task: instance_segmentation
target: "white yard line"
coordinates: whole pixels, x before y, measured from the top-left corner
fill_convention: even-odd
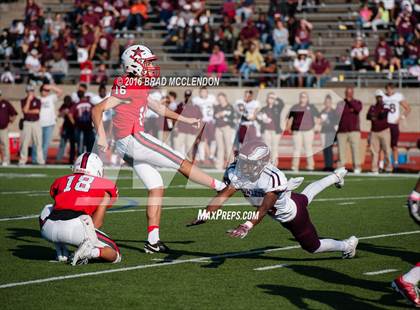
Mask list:
[[[353,205],[356,203],[354,202],[340,202],[342,203],[338,203],[338,205]]]
[[[350,197],[324,198],[313,199],[312,203],[317,202],[342,201],[353,200],[362,200],[385,199],[403,198],[408,196],[406,195],[384,195],[382,196],[372,196]],[[38,218],[39,215],[26,215],[24,216],[8,217],[4,218],[0,218],[0,222],[14,221],[30,219]],[[197,209],[206,207],[203,205],[194,205],[192,206],[179,206],[167,207],[163,206],[164,211],[165,210],[191,209]],[[137,209],[116,210],[114,211],[111,209],[107,214],[119,213],[142,212],[146,209],[141,209],[135,208]],[[223,205],[227,206],[249,205],[249,202],[238,202],[234,203],[229,203]],[[136,199],[136,197],[126,197],[132,199]],[[145,197],[140,197],[143,199]]]
[[[383,270],[368,272],[362,273],[365,275],[377,275],[382,274],[394,272],[399,270],[397,269],[385,269]]]
[[[267,266],[263,267],[255,268],[252,270],[258,271],[262,271],[274,269],[281,268],[289,266],[289,264],[279,264],[277,265]]]
[[[287,246],[289,247],[284,247],[265,250],[258,250],[239,252],[229,253],[206,257],[194,258],[190,259],[176,260],[169,262],[146,264],[129,267],[118,268],[99,271],[82,273],[75,274],[64,276],[59,276],[26,281],[21,282],[7,283],[0,285],[0,289],[21,286],[64,280],[69,279],[79,278],[113,273],[130,271],[149,268],[154,268],[171,265],[181,264],[186,263],[206,261],[210,260],[212,261],[225,258],[244,256],[290,250],[298,249],[301,246]],[[420,233],[420,230],[404,232],[385,234],[364,237],[360,237],[359,240],[374,239],[406,235],[416,234]]]

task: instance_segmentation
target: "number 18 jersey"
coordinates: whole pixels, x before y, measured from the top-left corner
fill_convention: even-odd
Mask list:
[[[151,87],[143,85],[142,81],[139,77],[121,76],[115,79],[112,88],[111,95],[123,101],[123,102],[114,108],[115,114],[113,118],[113,125],[114,135],[117,140],[124,138],[132,134],[144,131],[144,121],[147,110],[147,99]]]
[[[112,198],[108,206],[109,209],[118,197],[118,190],[115,184],[111,181],[107,179],[83,174],[76,173],[61,177],[55,180],[50,189],[50,196],[55,200],[54,210],[69,210],[82,212],[88,215],[92,215],[100,204],[106,193]]]

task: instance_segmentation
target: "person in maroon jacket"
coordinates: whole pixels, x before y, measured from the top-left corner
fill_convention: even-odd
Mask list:
[[[354,91],[353,87],[347,87],[345,91],[345,99],[337,104],[336,111],[340,120],[337,133],[337,137],[339,153],[339,158],[338,167],[344,167],[346,163],[346,153],[347,143],[350,143],[352,154],[352,160],[355,173],[361,173],[360,140],[360,125],[359,114],[362,109],[362,103],[358,100],[354,98]]]
[[[176,122],[176,136],[174,140],[175,150],[188,155],[189,158],[194,159],[196,151],[194,143],[197,136],[199,130],[195,128],[191,125],[181,122]],[[196,105],[191,104],[191,90],[186,90],[184,94],[184,101],[179,103],[175,111],[176,113],[180,114],[185,117],[198,119],[202,119],[202,114],[200,108]]]
[[[393,55],[392,51],[390,47],[387,43],[385,37],[381,37],[375,50],[375,59],[372,63],[372,67],[377,71],[388,69],[391,59]]]
[[[384,107],[383,98],[383,94],[381,90],[377,90],[375,93],[376,100],[376,104],[371,106],[370,107],[367,114],[367,120],[371,121],[371,125],[370,146],[372,154],[372,166],[371,170],[374,174],[378,173],[379,161],[378,163],[380,151],[383,150],[385,156],[385,160],[387,165],[387,171],[392,171],[392,166],[390,160],[391,151],[390,146],[390,132],[387,120],[389,109]]]
[[[2,98],[2,93],[0,89],[0,153],[2,153],[2,159],[3,157],[2,166],[6,166],[10,164],[10,158],[8,130],[9,125],[14,122],[17,114],[16,110],[13,107],[10,102]]]

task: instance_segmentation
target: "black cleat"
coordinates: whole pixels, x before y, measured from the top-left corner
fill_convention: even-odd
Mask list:
[[[151,254],[156,253],[168,253],[170,250],[163,242],[159,240],[157,243],[153,244],[151,244],[147,241],[144,246],[144,249],[145,253]]]

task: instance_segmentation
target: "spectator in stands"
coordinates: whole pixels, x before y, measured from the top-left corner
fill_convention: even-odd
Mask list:
[[[10,163],[9,137],[9,126],[15,121],[17,113],[13,106],[12,106],[10,102],[2,98],[2,92],[0,89],[0,152],[2,155],[2,166],[8,166]]]
[[[240,0],[237,6],[236,11],[236,19],[239,20],[248,20],[251,18],[254,11],[253,7],[254,3],[254,1],[252,0]]]
[[[222,14],[228,18],[231,22],[234,20],[236,13],[236,5],[234,0],[227,0],[223,2]]]
[[[55,84],[61,84],[68,73],[68,68],[69,66],[67,60],[62,57],[61,53],[55,52],[57,53],[53,53],[53,59],[48,62],[47,64],[51,67],[50,71],[54,80]]]
[[[159,18],[162,24],[168,25],[170,19],[173,15],[175,2],[174,1],[166,0],[158,0],[157,2],[156,11],[159,12]]]
[[[372,63],[372,67],[375,68],[375,71],[378,72],[381,70],[385,70],[388,69],[393,55],[392,56],[392,51],[390,47],[387,43],[385,37],[380,37],[377,47],[375,49],[375,59]]]
[[[313,25],[304,19],[300,19],[299,26],[296,31],[295,38],[294,50],[296,51],[302,49],[307,49],[310,47],[311,43],[311,32],[313,28]]]
[[[311,65],[312,61],[311,57],[308,57],[308,50],[299,50],[297,56],[294,60],[293,65],[295,72],[297,76],[297,86],[300,87],[304,87],[305,84],[309,87],[307,76],[308,71],[309,72]]]
[[[255,43],[251,43],[250,48],[245,54],[245,60],[240,69],[240,73],[243,75],[244,79],[248,80],[249,78],[250,73],[254,72],[258,72],[263,64],[264,60],[263,57],[260,52]]]
[[[217,32],[217,35],[219,38],[218,44],[220,45],[222,50],[227,52],[231,52],[233,50],[234,42],[234,30],[232,26],[231,22],[228,17],[224,16],[223,22],[220,26]]]
[[[117,16],[119,15],[118,10],[117,12],[114,8],[114,12],[111,8],[109,8],[105,10],[104,15],[101,19],[100,21],[100,25],[104,32],[108,33],[112,33],[115,28],[115,23],[116,23],[114,14],[117,14]]]
[[[26,1],[25,14],[25,24],[28,24],[29,22],[30,21],[38,18],[41,14],[41,8],[32,0],[28,0]]]
[[[303,146],[306,157],[306,168],[310,171],[314,170],[314,163],[312,146],[314,138],[314,127],[319,121],[319,113],[315,106],[309,103],[309,98],[307,92],[301,92],[299,95],[299,103],[292,106],[287,118],[286,129],[288,131],[292,131],[294,151],[293,149],[292,170],[296,173],[299,169],[300,157]]]
[[[318,52],[315,53],[315,57],[310,67],[310,72],[312,75],[308,77],[308,85],[309,87],[313,85],[315,79],[316,87],[321,88],[319,87],[324,87],[325,83],[329,80],[329,75],[331,71],[331,67],[330,62],[326,59],[322,53],[318,51]]]
[[[223,51],[220,50],[220,46],[216,44],[213,48],[213,51],[211,55],[209,60],[209,64],[207,68],[207,71],[208,75],[212,75],[213,73],[217,73],[217,75],[220,79],[223,73],[227,72],[228,68]]]
[[[102,63],[100,63],[94,75],[93,80],[93,84],[99,84],[97,85],[106,84],[108,80],[108,78],[107,69],[106,64]]]
[[[10,84],[14,84],[15,82],[15,75],[12,73],[11,68],[9,63],[6,63],[4,66],[3,71],[0,76],[0,83]]]
[[[40,92],[41,96],[40,99],[41,103],[40,116],[40,122],[42,133],[42,152],[44,160],[47,161],[48,150],[54,130],[56,122],[56,106],[58,99],[63,95],[63,90],[53,85],[43,84],[40,88]],[[35,158],[39,154],[34,150]]]
[[[378,173],[379,163],[379,155],[382,149],[384,153],[384,157],[387,164],[387,171],[392,171],[392,167],[390,161],[391,150],[390,147],[390,134],[389,127],[387,121],[387,117],[389,110],[384,106],[383,99],[383,94],[381,90],[377,90],[375,93],[376,100],[376,104],[370,106],[367,115],[367,120],[371,121],[370,147],[372,154],[372,164],[371,171],[376,174]]]
[[[406,51],[406,55],[403,62],[405,68],[408,68],[417,64],[420,57],[420,46],[415,42],[409,42],[406,46],[407,50]]]
[[[357,24],[359,28],[369,28],[371,25],[371,21],[373,14],[372,10],[369,7],[367,2],[363,2],[359,11],[359,15],[357,19]]]
[[[239,149],[239,145],[245,141],[249,141],[258,138],[260,135],[259,127],[256,121],[258,112],[260,108],[260,103],[254,98],[254,94],[252,90],[246,90],[244,93],[244,97],[236,101],[234,106],[235,110],[240,116],[240,124],[235,140],[235,145],[236,149]]]
[[[42,146],[42,133],[40,124],[39,119],[41,106],[41,102],[35,95],[35,90],[34,86],[29,84],[26,88],[26,92],[27,94],[25,98],[21,100],[21,104],[23,115],[23,123],[20,141],[21,143],[20,148],[20,152],[19,165],[25,165],[27,161],[28,153],[28,149],[32,140],[32,147],[36,148],[37,156],[37,163],[41,165],[46,164],[43,157]],[[35,162],[33,159],[33,163]]]
[[[321,137],[323,149],[324,163],[324,171],[334,171],[333,164],[334,164],[333,157],[333,146],[335,139],[338,126],[338,120],[336,112],[333,106],[332,97],[328,94],[324,100],[324,109],[320,112],[321,132]]]
[[[391,60],[391,65],[395,66],[397,70],[399,70],[403,67],[404,63],[405,56],[407,55],[407,48],[404,37],[400,36],[396,42],[395,41],[392,48],[393,56]]]
[[[276,23],[276,27],[273,32],[274,52],[274,57],[279,58],[287,47],[289,43],[289,31],[284,26],[282,21],[279,19]]]
[[[91,152],[94,144],[95,136],[93,129],[91,117],[91,110],[93,106],[92,100],[92,96],[87,93],[87,84],[80,84],[77,93],[73,98],[74,103],[71,108],[69,115],[68,115],[70,120],[75,127],[75,138],[77,145],[77,149],[78,156],[84,152]]]
[[[280,138],[281,128],[281,113],[284,107],[284,102],[280,98],[276,98],[274,92],[268,92],[266,100],[266,104],[259,112],[257,118],[262,124],[263,139],[270,149],[273,164],[277,167],[278,155],[278,151]]]
[[[136,30],[137,31],[142,31],[142,28],[145,22],[148,18],[148,12],[147,14],[148,9],[146,1],[142,0],[133,0],[133,3],[130,8],[130,13],[127,19],[125,26],[123,30],[132,29],[131,27],[133,24]]]
[[[416,19],[412,14],[411,12],[407,10],[403,10],[399,15],[396,20],[395,24],[397,29],[397,33],[398,35],[403,37],[407,41],[405,42],[410,42],[412,40],[414,31],[414,26],[416,23]]]
[[[366,70],[368,66],[367,62],[369,55],[369,51],[365,44],[364,43],[361,37],[357,37],[356,41],[351,50],[350,54],[352,59],[354,70],[358,71],[362,70]]]
[[[197,129],[192,126],[182,122],[176,122],[176,136],[174,140],[175,149],[180,152],[187,155],[191,160],[194,160],[196,152],[194,148],[194,144],[198,134]],[[202,114],[199,107],[191,103],[191,90],[186,90],[184,93],[184,100],[179,103],[175,111],[176,113],[181,114],[186,117],[190,117],[198,119],[202,119]]]
[[[38,74],[38,83],[45,84],[53,84],[54,82],[54,80],[51,73],[49,71],[50,68],[48,67],[44,64],[42,64],[40,70]]]
[[[260,35],[258,30],[252,18],[251,18],[247,20],[245,27],[243,27],[239,34],[239,37],[242,41],[246,47],[250,46],[251,42],[255,42],[258,41]]]
[[[34,82],[38,81],[39,76],[39,72],[41,68],[41,63],[39,59],[39,54],[37,50],[36,49],[32,49],[28,55],[25,60],[25,68],[27,69],[28,73],[29,82]]]
[[[73,102],[71,96],[66,95],[64,98],[63,103],[59,109],[59,116],[64,118],[62,127],[60,133],[60,139],[59,148],[56,159],[58,162],[61,161],[64,155],[67,143],[68,141],[70,145],[69,161],[67,162],[72,165],[74,162],[76,150],[75,129],[74,125],[71,120],[70,112],[74,103]]]
[[[390,14],[388,10],[386,9],[383,1],[381,1],[378,6],[377,12],[375,17],[373,18],[372,23],[372,30],[376,32],[379,25],[386,27],[388,27],[388,25],[390,21]]]
[[[352,160],[354,172],[358,174],[361,173],[360,141],[360,125],[359,114],[362,109],[362,103],[358,100],[354,98],[354,91],[353,87],[347,87],[345,91],[345,99],[337,104],[336,111],[339,118],[341,116],[337,132],[337,137],[339,153],[339,167],[344,167],[347,162],[346,160],[347,144],[350,144],[352,155]]]
[[[258,18],[255,24],[259,34],[260,42],[261,42],[263,47],[264,47],[270,42],[272,42],[270,37],[271,29],[268,21],[267,20],[267,14],[260,12],[258,16]]]
[[[300,0],[288,0],[286,1],[286,5],[287,15],[290,17],[294,17],[296,13],[298,7],[299,1]]]
[[[232,145],[233,145],[235,129],[236,125],[236,115],[235,111],[233,107],[229,102],[225,93],[218,93],[217,98],[218,103],[214,109],[215,126],[216,128],[215,132],[215,136],[217,148],[217,153],[215,165],[216,169],[224,169],[233,159],[233,150]]]
[[[269,74],[273,76],[264,77],[260,77],[260,85],[266,85],[271,86],[271,87],[276,85],[277,75],[278,70],[277,66],[277,62],[272,52],[268,52],[264,59],[264,65],[261,67],[260,72],[265,74]]]

